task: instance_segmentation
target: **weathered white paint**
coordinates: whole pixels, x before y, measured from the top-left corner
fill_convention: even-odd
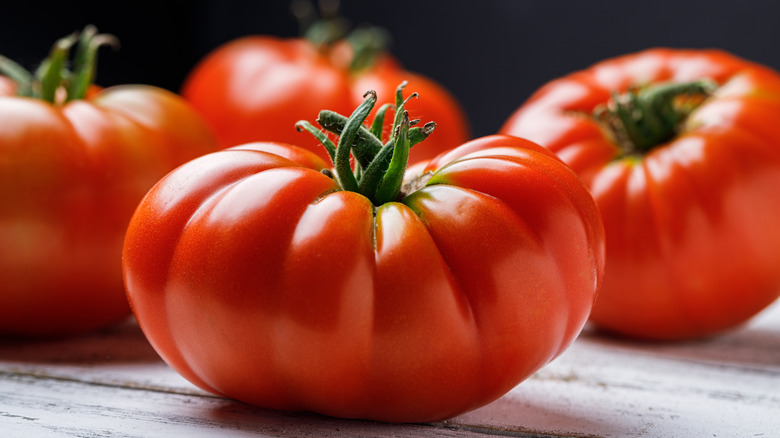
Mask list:
[[[447,421],[421,425],[398,425],[336,419],[310,414],[269,411],[207,394],[180,377],[160,360],[132,321],[110,330],[75,339],[32,342],[0,340],[0,437],[193,437],[208,436],[243,437],[373,436],[382,437],[570,436],[589,437],[780,437],[780,301],[742,328],[709,340],[677,344],[645,344],[608,338],[587,330],[565,354],[492,404]]]

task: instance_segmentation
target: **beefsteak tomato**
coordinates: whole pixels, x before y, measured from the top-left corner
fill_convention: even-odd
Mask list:
[[[344,126],[337,146],[331,150],[335,167],[304,148],[275,142],[249,143],[195,159],[163,178],[141,202],[127,232],[123,259],[128,297],[141,329],[164,360],[187,379],[207,391],[265,407],[286,410],[309,410],[333,416],[401,422],[445,419],[496,399],[565,350],[586,322],[603,269],[603,230],[596,204],[578,177],[548,149],[510,135],[479,138],[422,165],[402,183],[409,144],[421,139],[405,113],[396,118],[394,134],[364,171],[351,173],[349,149],[372,148],[360,126],[377,97],[370,94]],[[371,172],[381,161],[386,172],[378,177]]]
[[[579,174],[591,190],[602,212],[607,236],[607,264],[604,284],[591,317],[593,322],[604,329],[634,337],[663,340],[688,339],[711,335],[741,324],[776,299],[780,293],[780,149],[780,76],[773,70],[717,50],[669,49],[657,48],[608,60],[551,82],[541,88],[507,120],[500,132],[527,137],[553,150]]]
[[[78,41],[72,36],[59,41],[35,77],[4,57],[0,63],[9,77],[0,76],[0,227],[0,334],[27,335],[61,335],[77,333],[107,325],[130,315],[122,281],[121,258],[123,237],[135,207],[157,180],[177,166],[197,156],[217,150],[216,142],[203,120],[178,95],[150,86],[119,86],[102,90],[90,85],[97,48],[107,37],[88,27]],[[86,62],[77,62],[72,75],[62,69],[73,44],[79,44],[76,58]]]
[[[196,65],[183,84],[182,94],[212,127],[223,148],[254,141],[275,141],[301,145],[328,159],[320,145],[295,131],[295,124],[300,120],[308,120],[322,108],[345,114],[351,112],[362,100],[363,93],[371,88],[380,96],[392,96],[397,84],[404,80],[424,98],[407,104],[411,117],[437,121],[438,128],[435,135],[411,151],[410,160],[414,162],[432,158],[444,150],[457,146],[470,138],[466,115],[452,94],[436,81],[403,68],[391,54],[370,44],[359,44],[374,51],[369,57],[363,49],[353,50],[344,39],[326,44],[315,44],[306,38],[280,38],[269,36],[247,36],[229,42],[215,49]],[[372,59],[355,64],[354,59]]]

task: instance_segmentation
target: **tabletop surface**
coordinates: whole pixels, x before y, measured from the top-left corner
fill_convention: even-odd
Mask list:
[[[158,357],[132,319],[111,329],[72,339],[28,342],[0,339],[0,437],[263,437],[486,437],[495,436],[526,437],[780,437],[780,301],[740,328],[712,339],[681,343],[648,344],[606,337],[587,328],[574,344],[561,356],[495,402],[450,420],[423,424],[393,424],[337,419],[308,413],[272,411],[207,394],[179,376]]]

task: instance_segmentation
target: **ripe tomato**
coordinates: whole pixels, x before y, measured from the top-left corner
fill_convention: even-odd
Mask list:
[[[122,281],[121,262],[122,241],[132,213],[143,196],[163,175],[182,163],[199,155],[217,150],[215,140],[205,124],[183,99],[167,91],[147,86],[122,86],[99,90],[93,88],[87,98],[67,93],[59,81],[49,81],[49,89],[17,67],[13,72],[23,83],[21,87],[4,77],[0,77],[0,165],[0,325],[0,333],[23,335],[57,335],[77,333],[103,326],[130,315]],[[68,47],[59,48],[46,63],[64,61]],[[92,40],[90,51],[95,51],[100,37],[88,30],[83,34]],[[51,103],[35,96],[46,94],[58,100]],[[15,94],[33,94],[41,91],[33,97],[23,97]]]
[[[128,296],[141,328],[164,361],[204,390],[268,408],[313,411],[329,415],[391,421],[423,421],[451,417],[496,399],[565,350],[584,326],[602,275],[603,231],[595,202],[575,174],[547,149],[516,137],[496,136],[477,139],[416,168],[420,173],[407,176],[407,185],[386,201],[345,189],[351,170],[343,149],[353,143],[355,124],[346,126],[336,149],[335,167],[306,149],[279,143],[251,143],[194,159],[162,179],[143,199],[128,228],[123,259]],[[400,128],[386,178],[393,173],[396,156],[404,156],[405,130]],[[355,179],[362,190],[370,171]]]
[[[777,192],[780,182],[780,76],[772,70],[720,51],[653,49],[609,60],[546,84],[506,122],[501,132],[527,137],[553,150],[580,175],[592,191],[603,216],[607,237],[607,261],[605,281],[592,315],[593,322],[604,329],[641,338],[674,340],[710,335],[741,324],[777,298],[780,293],[780,200]],[[626,93],[615,101],[612,93]]]
[[[295,124],[300,120],[308,120],[321,109],[333,110],[338,113],[348,113],[360,103],[365,90],[373,89],[381,96],[392,96],[397,84],[404,80],[423,98],[408,103],[407,108],[411,117],[437,121],[438,127],[436,133],[411,151],[411,163],[432,158],[440,152],[463,143],[470,135],[465,114],[451,94],[435,81],[421,75],[404,70],[390,54],[384,52],[369,66],[353,72],[344,56],[344,45],[336,44],[333,49],[318,47],[304,39],[283,39],[267,36],[249,36],[229,42],[213,51],[198,64],[186,79],[181,93],[211,126],[222,146],[227,147],[254,141],[275,141],[303,145],[327,160],[323,149],[309,138],[296,131]]]

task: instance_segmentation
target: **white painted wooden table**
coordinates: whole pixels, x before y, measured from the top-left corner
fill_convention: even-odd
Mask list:
[[[165,365],[153,351],[133,321],[96,334],[69,340],[29,342],[0,340],[0,437],[232,437],[236,436],[313,437],[353,436],[404,437],[572,436],[577,437],[780,437],[780,303],[775,304],[742,328],[714,339],[680,344],[649,345],[608,338],[587,330],[565,354],[492,404],[447,421],[428,424],[389,424],[335,419],[312,414],[269,411],[207,394],[190,384]]]

